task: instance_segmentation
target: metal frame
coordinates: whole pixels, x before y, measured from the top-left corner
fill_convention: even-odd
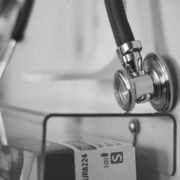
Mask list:
[[[169,158],[173,165],[174,166],[169,169],[167,167],[167,170],[163,171],[161,169],[157,169],[155,170],[153,166],[152,168],[150,164],[150,171],[155,171],[159,173],[164,174],[169,176],[173,176],[175,174],[176,170],[176,143],[177,145],[176,138],[176,119],[170,114],[163,113],[147,114],[130,114],[126,113],[122,114],[82,114],[67,114],[51,113],[53,114],[49,114],[45,117],[43,125],[43,133],[42,138],[43,136],[42,143],[42,158],[45,154],[46,150],[46,138],[48,131],[48,122],[53,118],[69,118],[82,119],[83,122],[83,120],[82,118],[129,118],[133,119],[142,118],[157,118],[155,119],[161,118],[162,126],[163,128],[163,118],[168,118],[168,120],[173,127],[173,131],[171,133],[173,140],[172,144],[173,144],[172,150],[172,157],[174,158]],[[121,120],[119,119],[119,124]],[[142,169],[143,169],[142,165],[141,168]]]

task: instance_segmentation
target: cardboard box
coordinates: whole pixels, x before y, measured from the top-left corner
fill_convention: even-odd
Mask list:
[[[49,145],[46,155],[45,160],[45,173],[44,180],[50,180],[48,179],[55,180],[136,180],[136,172],[135,151],[134,147],[128,143],[117,141],[112,140],[95,138],[95,139],[72,140],[64,142],[60,145],[55,145],[53,149],[53,145]]]

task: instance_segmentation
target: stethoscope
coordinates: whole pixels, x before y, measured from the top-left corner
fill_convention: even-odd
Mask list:
[[[128,112],[134,109],[136,103],[143,103],[149,101],[155,110],[159,111],[164,112],[170,111],[174,106],[175,94],[175,84],[173,83],[173,79],[170,66],[169,66],[167,61],[166,61],[158,55],[154,53],[149,54],[143,59],[141,55],[142,46],[140,41],[135,40],[133,33],[127,19],[122,0],[105,0],[105,3],[110,22],[114,36],[117,46],[117,53],[123,67],[124,68],[119,70],[115,73],[114,80],[114,90],[116,99],[118,103],[122,109]]]
[[[141,55],[142,45],[140,41],[135,40],[133,33],[127,19],[122,0],[104,0],[106,8],[112,29],[116,43],[117,47],[117,53],[123,67],[124,68],[119,70],[115,73],[114,80],[114,90],[116,99],[118,103],[122,109],[128,112],[134,109],[136,103],[137,104],[147,102],[149,101],[155,110],[164,112],[165,111],[170,111],[174,104],[174,99],[175,93],[172,75],[171,71],[166,61],[158,55],[154,53],[150,53],[143,59]],[[21,8],[9,43],[5,54],[1,62],[0,69],[0,77],[2,77],[15,49],[17,43],[19,43],[23,40],[25,31],[33,4],[34,0],[26,0],[23,4]]]
[[[6,48],[6,50],[3,56],[4,57],[0,57],[0,78],[2,78],[7,66],[9,63],[12,57],[15,50],[17,44],[23,41],[26,28],[28,24],[29,19],[32,9],[34,2],[34,0],[26,0],[22,3],[19,2],[14,0],[14,3],[11,2],[13,1],[3,2],[6,3],[6,8],[14,9],[12,8],[14,7],[7,7],[10,6],[16,6],[17,3],[20,6],[16,21],[14,27],[12,31],[11,37]],[[4,11],[6,11],[5,9]],[[11,13],[10,11],[9,13]]]

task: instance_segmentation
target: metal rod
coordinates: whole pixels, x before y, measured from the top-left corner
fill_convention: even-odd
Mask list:
[[[3,58],[0,62],[0,79],[2,78],[7,67],[7,66],[9,63],[15,50],[16,46],[16,42],[15,40],[11,40],[8,45],[8,47],[5,54]]]

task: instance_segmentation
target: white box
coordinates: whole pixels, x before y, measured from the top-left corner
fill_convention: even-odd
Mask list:
[[[59,179],[66,180],[136,180],[136,171],[135,152],[135,148],[131,145],[133,144],[112,140],[95,138],[91,139],[76,140],[72,140],[64,142],[60,145],[55,145],[54,148],[50,145],[47,149],[45,164],[45,173],[44,180],[52,179],[53,180],[61,180]]]

